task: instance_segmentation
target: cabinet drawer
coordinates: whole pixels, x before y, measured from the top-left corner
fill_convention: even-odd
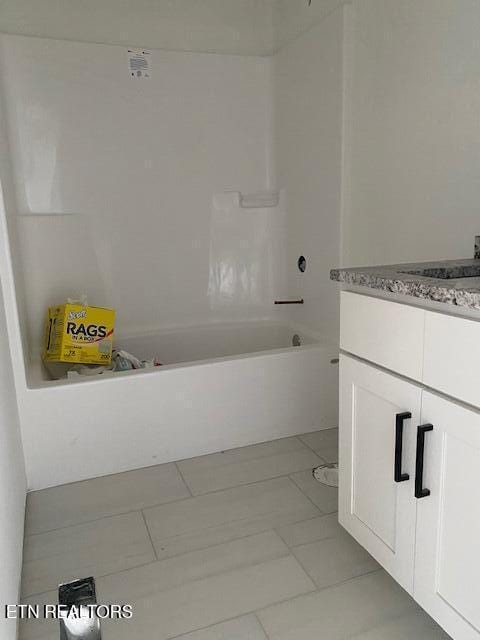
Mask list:
[[[425,311],[411,306],[345,291],[341,295],[341,312],[340,345],[342,349],[353,354],[415,380],[422,381],[423,359],[424,327]]]
[[[427,311],[425,321],[424,383],[428,386],[480,408],[480,322],[476,321]]]

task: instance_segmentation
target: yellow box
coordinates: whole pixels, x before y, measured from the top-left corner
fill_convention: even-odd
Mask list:
[[[45,332],[45,339],[44,360],[52,362],[59,362],[110,365],[111,359],[115,317],[115,310],[68,303],[54,307],[50,307],[48,311]]]

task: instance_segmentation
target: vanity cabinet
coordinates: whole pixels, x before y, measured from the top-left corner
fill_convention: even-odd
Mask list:
[[[342,355],[340,360],[339,461],[340,476],[339,499],[339,521],[349,532],[409,593],[413,594],[414,544],[416,517],[416,503],[412,498],[414,481],[415,427],[420,421],[422,389],[372,366]]]
[[[416,332],[416,345],[424,343],[422,367],[417,366],[418,352],[413,360],[417,379],[413,380],[392,368],[388,369],[378,346],[373,346],[371,335],[377,330],[364,321],[370,312],[377,325],[381,320],[379,301],[373,297],[371,311],[367,309],[369,298],[348,292],[346,306],[342,298],[342,314],[352,313],[352,296],[361,297],[363,330],[356,327],[352,334],[347,326],[354,321],[342,319],[340,382],[339,521],[455,640],[480,640],[480,410],[462,403],[463,397],[449,397],[432,387],[432,383],[448,365],[432,348],[444,326],[443,318],[426,318],[419,338],[418,317],[402,313],[397,317],[415,320],[408,330],[409,335]],[[473,398],[471,382],[464,388],[460,377],[472,374],[472,366],[465,371],[459,365],[444,385],[450,389],[459,388],[459,396],[466,394],[480,406],[480,387]],[[397,361],[407,368],[404,339],[396,357],[394,342],[385,347],[389,362]],[[465,328],[459,320],[455,341],[462,341],[462,331],[469,333],[476,329],[476,339],[480,344],[480,324],[467,320]],[[371,347],[377,360],[367,361]],[[466,358],[465,344],[457,359]],[[431,324],[436,325],[435,333],[427,335]],[[437,370],[432,365],[436,357],[438,361]],[[453,351],[449,357],[455,360]]]
[[[422,400],[422,421],[433,424],[433,430],[427,436],[425,447],[425,459],[424,482],[430,493],[429,498],[417,500],[416,549],[414,595],[419,604],[446,629],[455,640],[478,640],[480,634],[480,413],[424,390]]]

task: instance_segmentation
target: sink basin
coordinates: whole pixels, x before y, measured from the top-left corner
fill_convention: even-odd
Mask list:
[[[459,266],[445,267],[439,267],[398,271],[401,273],[426,277],[428,278],[443,279],[447,280],[474,277],[480,277],[480,264],[476,265]]]

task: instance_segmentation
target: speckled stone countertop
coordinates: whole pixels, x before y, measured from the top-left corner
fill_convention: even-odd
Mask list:
[[[411,296],[421,299],[434,301],[471,309],[480,310],[480,259],[466,259],[460,260],[418,263],[339,269],[333,269],[330,273],[330,279],[352,285],[363,286],[378,290]]]

